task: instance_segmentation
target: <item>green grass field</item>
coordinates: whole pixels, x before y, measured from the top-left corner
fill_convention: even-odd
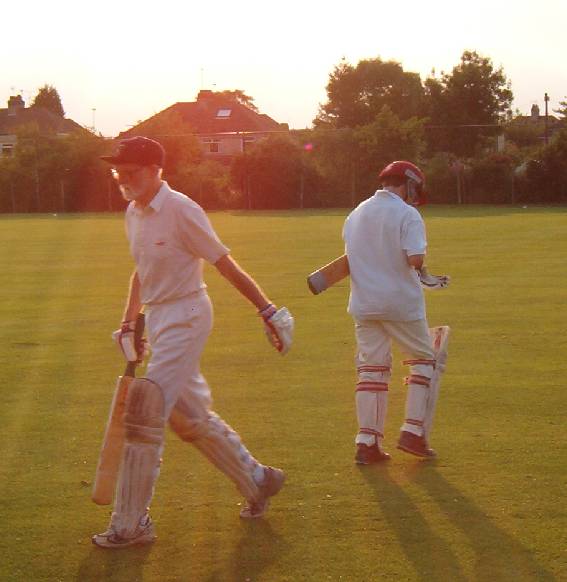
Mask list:
[[[567,240],[567,208],[428,207],[423,211],[429,231],[429,270],[450,273],[454,281],[447,291],[427,294],[429,324],[449,324],[453,331],[432,442],[440,458],[425,463],[394,449],[405,400],[400,363],[394,368],[385,446],[394,456],[389,465],[360,468],[354,465],[354,340],[351,320],[346,313],[347,282],[314,298],[306,288],[305,275],[342,251],[341,228],[347,210],[267,213],[212,213],[211,220],[232,253],[278,303],[287,305],[296,317],[296,339],[292,352],[284,359],[268,346],[253,308],[209,267],[207,274],[217,322],[202,363],[213,390],[216,410],[238,430],[246,444],[261,461],[286,468],[289,483],[274,501],[266,519],[251,523],[238,520],[240,499],[231,483],[193,449],[169,434],[152,510],[159,538],[154,546],[113,552],[92,547],[89,535],[105,528],[110,512],[90,502],[90,489],[115,379],[124,366],[109,336],[120,320],[131,265],[120,215],[0,217],[0,349],[3,372],[0,415],[0,518],[0,580],[288,581],[324,580],[514,581],[567,579],[567,453],[565,431]]]

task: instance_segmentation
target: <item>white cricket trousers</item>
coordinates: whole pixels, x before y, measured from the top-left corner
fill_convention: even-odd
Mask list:
[[[410,321],[393,321],[362,319],[355,319],[355,334],[357,345],[355,363],[357,371],[356,406],[359,428],[355,441],[357,444],[380,445],[384,436],[384,429],[387,410],[388,394],[392,363],[392,341],[395,342],[409,360],[411,376],[407,380],[408,387],[406,403],[406,416],[402,429],[419,435],[423,434],[423,423],[427,398],[426,379],[432,378],[434,367],[434,356],[426,319]]]
[[[219,469],[234,482],[238,489],[247,500],[254,499],[258,493],[257,485],[264,477],[264,468],[251,454],[241,441],[237,433],[215,413],[211,409],[212,400],[210,388],[200,369],[200,358],[213,325],[212,306],[208,295],[204,290],[200,293],[166,304],[152,305],[146,310],[149,340],[152,347],[152,355],[146,373],[147,378],[161,387],[164,398],[164,417],[170,421],[171,428],[184,440],[193,444]]]
[[[195,418],[205,419],[211,403],[211,395],[209,387],[200,370],[200,359],[213,324],[213,315],[211,301],[205,290],[174,301],[146,306],[146,326],[151,348],[151,356],[145,376],[153,382],[159,385],[163,393],[165,418],[169,418],[172,410],[180,399],[186,404],[185,409],[191,411]]]

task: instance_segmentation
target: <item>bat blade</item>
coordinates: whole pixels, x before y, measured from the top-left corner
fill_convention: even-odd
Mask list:
[[[125,429],[123,420],[128,392],[128,388],[135,376],[137,362],[128,362],[124,374],[118,378],[111,405],[96,472],[91,498],[96,504],[105,505],[112,503],[114,492],[122,458],[125,438]],[[135,345],[139,344],[143,335],[145,322],[144,316],[141,312],[137,318],[135,332]]]
[[[108,505],[113,501],[114,490],[122,456],[125,433],[123,418],[128,390],[128,388],[134,377],[126,376],[119,376],[117,382],[106,427],[103,443],[100,453],[91,499],[98,505]]]
[[[319,294],[340,281],[350,274],[348,259],[346,253],[318,269],[310,274],[307,278],[308,287],[313,294]]]

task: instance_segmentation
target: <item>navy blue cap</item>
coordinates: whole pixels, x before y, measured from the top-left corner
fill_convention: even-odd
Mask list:
[[[109,156],[101,156],[101,159],[112,164],[123,164],[130,163],[144,166],[155,165],[163,167],[165,159],[165,150],[159,142],[149,138],[140,136],[137,136],[120,141],[113,155]]]

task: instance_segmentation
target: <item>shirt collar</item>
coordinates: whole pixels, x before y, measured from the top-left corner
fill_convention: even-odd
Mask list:
[[[166,181],[162,181],[162,184],[158,192],[151,201],[148,206],[148,207],[152,208],[155,212],[159,212],[163,205],[167,196],[170,191],[170,189]]]
[[[401,197],[385,189],[380,189],[382,190],[377,190],[375,193],[376,196],[380,196],[389,197],[395,200],[404,202],[403,201]]]

